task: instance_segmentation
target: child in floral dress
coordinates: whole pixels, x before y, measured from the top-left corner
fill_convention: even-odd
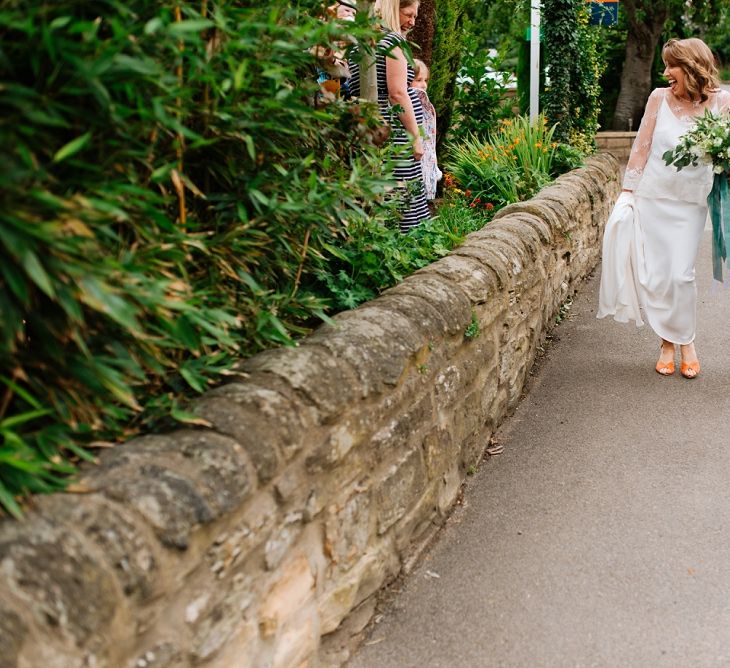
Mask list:
[[[434,200],[436,193],[437,183],[442,177],[442,173],[437,164],[436,145],[436,115],[434,107],[427,94],[427,89],[430,72],[428,68],[422,60],[414,59],[414,66],[415,75],[411,85],[417,92],[423,108],[423,128],[425,133],[424,144],[424,153],[421,163],[427,200]]]

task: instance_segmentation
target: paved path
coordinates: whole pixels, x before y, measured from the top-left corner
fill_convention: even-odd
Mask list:
[[[484,462],[465,490],[465,503],[453,515],[434,546],[410,577],[348,666],[352,668],[558,667],[730,667],[730,353],[730,290],[710,285],[709,235],[706,230],[698,273],[700,288],[698,349],[704,370],[694,382],[676,376],[663,379],[653,371],[659,342],[649,329],[596,320],[597,277],[584,284],[571,310],[572,316],[555,330],[557,337],[535,377],[530,393],[498,435],[505,452]]]

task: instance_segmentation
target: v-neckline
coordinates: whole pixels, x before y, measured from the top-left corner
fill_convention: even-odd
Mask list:
[[[674,96],[670,89],[666,89],[667,91],[664,96],[663,100],[669,112],[677,121],[685,123],[692,122],[703,116],[706,110],[711,108],[711,102],[708,97],[707,105],[697,107],[701,109],[701,113],[694,115],[687,115],[683,117],[677,116],[673,110],[669,102],[669,95]]]

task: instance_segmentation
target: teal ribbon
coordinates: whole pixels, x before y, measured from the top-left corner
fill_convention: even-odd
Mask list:
[[[714,174],[713,186],[708,198],[708,206],[712,222],[713,242],[712,252],[713,276],[718,282],[723,282],[723,262],[727,263],[727,246],[726,239],[730,239],[730,191],[727,174]]]

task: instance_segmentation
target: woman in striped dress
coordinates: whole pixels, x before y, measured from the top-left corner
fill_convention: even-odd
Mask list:
[[[402,202],[399,208],[401,212],[400,228],[402,232],[407,232],[430,218],[420,161],[424,150],[419,126],[423,124],[423,112],[420,100],[415,90],[409,87],[414,77],[414,70],[406,59],[403,48],[406,43],[405,34],[414,26],[419,7],[419,0],[378,0],[375,9],[383,24],[385,34],[377,44],[376,55],[378,101],[381,113],[391,128],[391,139],[396,146],[410,146],[410,155],[402,155],[396,164],[394,173],[398,183],[398,189]],[[360,72],[358,63],[352,62],[350,88],[353,98],[360,97]],[[403,110],[399,113],[394,112],[396,106]]]

